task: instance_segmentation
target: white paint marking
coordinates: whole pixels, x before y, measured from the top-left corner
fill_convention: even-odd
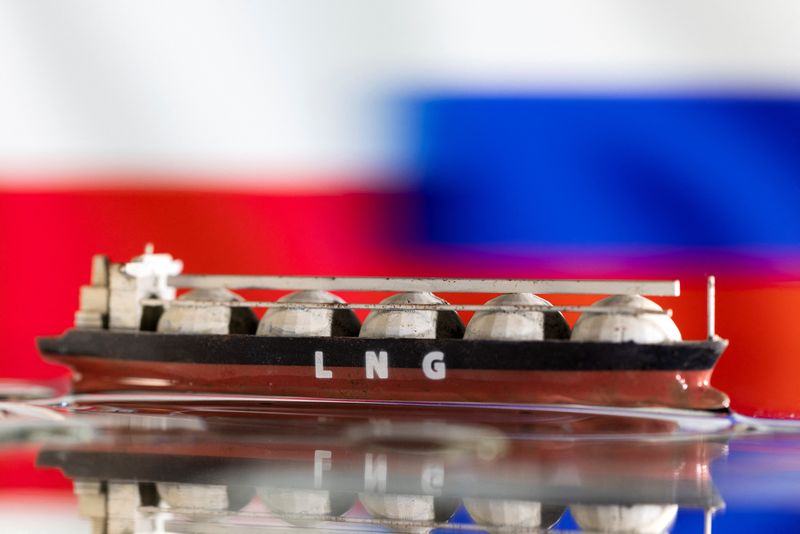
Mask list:
[[[443,380],[446,376],[446,365],[444,361],[444,353],[440,351],[434,351],[427,354],[424,358],[422,364],[423,373],[428,379],[435,380]]]
[[[422,489],[424,493],[434,495],[441,495],[441,492],[444,485],[444,475],[445,477],[444,465],[438,461],[431,461],[425,463],[422,473],[421,480]]]
[[[373,453],[366,453],[365,458],[364,487],[366,492],[376,492],[385,493],[387,485],[387,476],[388,468],[386,455],[382,454],[373,456]]]
[[[331,469],[332,461],[331,462],[332,452],[328,450],[315,450],[314,459],[314,485],[315,489],[321,489],[322,485],[323,471],[328,471]]]
[[[375,374],[381,379],[387,379],[389,375],[389,370],[388,355],[386,351],[379,351],[377,355],[375,351],[367,351],[365,355],[365,363],[366,379],[373,379]]]
[[[315,351],[315,374],[316,378],[321,379],[331,379],[333,375],[332,371],[324,368],[324,356],[322,351]]]

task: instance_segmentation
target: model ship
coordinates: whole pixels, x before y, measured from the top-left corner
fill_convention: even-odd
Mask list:
[[[414,278],[181,275],[182,263],[168,254],[154,253],[151,247],[128,263],[110,263],[104,255],[93,258],[92,285],[83,286],[74,328],[57,337],[39,338],[38,345],[45,358],[72,367],[74,392],[161,391],[358,400],[452,403],[575,404],[635,407],[665,407],[710,410],[727,409],[728,397],[708,384],[715,364],[728,343],[714,334],[714,280],[709,278],[707,340],[684,341],[670,314],[645,296],[680,296],[679,281],[451,279]],[[606,295],[591,306],[554,306],[538,295]],[[481,304],[451,304],[437,295],[449,293],[498,294]],[[379,302],[347,303],[333,292],[395,293]],[[231,290],[292,291],[276,300],[247,301]],[[571,329],[563,315],[564,311],[582,314]],[[475,312],[465,327],[458,312]],[[353,310],[368,310],[363,324]],[[267,308],[260,321],[254,310]]]

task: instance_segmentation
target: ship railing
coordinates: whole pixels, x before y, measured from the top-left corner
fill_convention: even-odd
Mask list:
[[[172,275],[166,280],[169,286],[177,288],[206,289],[220,288],[245,290],[249,289],[264,290],[316,290],[339,291],[393,292],[470,293],[518,293],[580,295],[613,295],[680,296],[680,282],[676,280],[586,280],[460,278],[347,277],[329,276],[262,276],[240,275],[200,275]]]
[[[403,303],[362,303],[348,302],[344,303],[332,302],[296,302],[264,301],[172,300],[149,298],[139,301],[143,306],[188,307],[274,308],[291,309],[328,309],[337,310],[356,309],[390,311],[462,311],[467,312],[476,311],[523,312],[564,312],[618,314],[623,315],[656,314],[672,315],[672,309],[658,310],[616,306],[595,306],[508,304],[499,305],[489,304],[467,304],[433,303],[429,304]]]
[[[631,280],[560,280],[526,279],[404,278],[390,277],[262,276],[238,275],[179,275],[168,278],[169,287],[188,289],[210,289],[219,288],[243,290],[310,290],[372,292],[398,292],[421,291],[436,293],[479,293],[486,294],[519,293],[578,295],[617,295],[680,296],[680,283],[676,280],[645,281]],[[141,300],[143,306],[280,308],[287,309],[346,309],[474,312],[479,311],[520,312],[566,312],[632,315],[647,314],[672,314],[672,309],[657,310],[618,306],[545,305],[529,304],[460,304],[442,303],[420,304],[413,303],[305,302],[205,300],[180,300],[149,298]]]

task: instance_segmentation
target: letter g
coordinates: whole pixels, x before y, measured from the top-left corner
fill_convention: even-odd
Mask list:
[[[444,361],[444,354],[440,351],[434,351],[425,355],[422,364],[423,373],[428,379],[435,380],[441,380],[445,378],[446,374],[446,365]]]

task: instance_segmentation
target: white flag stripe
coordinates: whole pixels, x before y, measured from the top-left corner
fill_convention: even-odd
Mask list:
[[[497,2],[387,0],[279,1],[193,1],[117,3],[95,0],[74,2],[10,0],[0,6],[0,172],[10,181],[14,172],[132,170],[179,171],[173,179],[195,183],[220,171],[236,173],[244,182],[287,177],[306,176],[311,187],[347,176],[356,185],[381,186],[402,162],[403,123],[395,115],[394,99],[409,94],[475,91],[660,92],[665,90],[759,94],[798,94],[800,85],[800,33],[796,29],[800,6],[795,0],[765,2],[625,1]]]

